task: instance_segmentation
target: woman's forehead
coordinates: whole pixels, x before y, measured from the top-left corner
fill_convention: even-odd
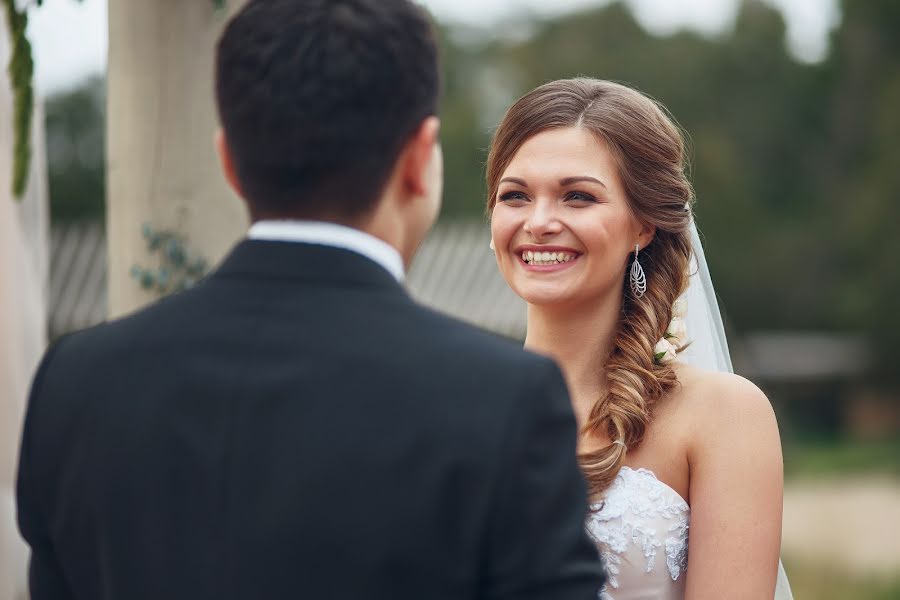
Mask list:
[[[615,176],[615,163],[612,155],[604,142],[591,132],[582,128],[570,127],[543,131],[526,140],[515,154],[503,174],[503,178],[510,177],[524,179],[560,179],[589,176],[602,180]]]

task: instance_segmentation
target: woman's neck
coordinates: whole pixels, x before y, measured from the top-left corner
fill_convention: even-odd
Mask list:
[[[561,367],[568,386],[579,427],[584,425],[595,403],[606,390],[605,366],[606,358],[612,350],[613,340],[618,325],[622,302],[621,293],[605,300],[592,302],[588,305],[573,306],[547,305],[528,305],[525,348],[553,358]]]

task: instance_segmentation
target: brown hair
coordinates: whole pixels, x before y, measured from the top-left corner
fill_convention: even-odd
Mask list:
[[[606,489],[624,464],[627,448],[636,448],[644,436],[654,403],[678,384],[673,366],[654,362],[654,348],[671,321],[673,304],[687,286],[691,246],[689,230],[693,189],[685,174],[684,141],[678,128],[659,104],[629,87],[607,81],[580,78],[550,82],[524,95],[508,111],[494,135],[487,163],[488,210],[493,209],[501,176],[520,147],[534,135],[553,128],[580,127],[590,131],[604,141],[615,159],[631,210],[640,221],[657,227],[654,239],[639,255],[647,280],[647,294],[637,299],[628,290],[628,268],[624,279],[625,299],[611,353],[604,362],[608,391],[595,402],[582,433],[603,433],[615,443],[578,456],[592,497]]]

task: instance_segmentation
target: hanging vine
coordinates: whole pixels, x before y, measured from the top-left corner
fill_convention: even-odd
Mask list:
[[[13,132],[12,191],[14,199],[21,199],[25,191],[31,162],[31,132],[34,107],[34,96],[33,85],[34,65],[31,45],[26,34],[28,19],[27,10],[32,5],[42,6],[44,0],[28,0],[20,10],[17,6],[17,0],[0,0],[3,4],[10,41],[11,53],[7,69],[13,94]],[[214,8],[218,11],[224,10],[227,0],[212,0]]]
[[[26,35],[27,21],[27,8],[18,11],[15,0],[3,0],[11,48],[11,55],[7,69],[13,93],[13,134],[12,191],[15,198],[20,199],[24,193],[30,166],[31,154],[30,138],[33,109],[33,61],[31,47]]]

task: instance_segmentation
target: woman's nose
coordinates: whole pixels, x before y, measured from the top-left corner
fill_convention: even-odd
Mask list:
[[[537,202],[524,224],[523,229],[535,239],[540,239],[560,232],[562,227],[553,208],[544,203]]]

